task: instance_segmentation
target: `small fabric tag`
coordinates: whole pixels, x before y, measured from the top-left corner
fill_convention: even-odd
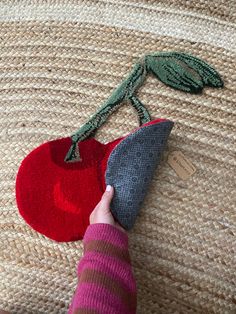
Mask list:
[[[192,176],[196,171],[197,170],[191,162],[185,156],[181,151],[174,151],[169,154],[167,162],[176,173],[181,179],[186,180]]]

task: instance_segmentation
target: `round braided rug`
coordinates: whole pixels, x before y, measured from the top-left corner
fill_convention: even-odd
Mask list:
[[[236,92],[235,54],[236,48],[236,1],[216,0],[189,1],[177,0],[120,0],[87,1],[77,0],[45,0],[17,1],[1,1],[0,12],[0,307],[13,313],[66,313],[76,285],[76,265],[82,255],[82,242],[57,243],[46,238],[29,227],[18,213],[15,200],[15,178],[21,161],[32,149],[49,140],[69,136],[90,118],[129,72],[137,59],[149,52],[175,50],[190,53],[208,62],[221,74],[225,84],[223,89],[205,88],[202,95],[192,95],[171,89],[150,75],[138,95],[154,117],[168,118],[175,122],[161,165],[156,172],[135,227],[130,233],[130,251],[138,287],[138,313],[236,313],[236,162],[235,158],[236,120]],[[139,123],[136,114],[129,104],[124,104],[95,135],[97,139],[105,143],[130,132]],[[166,162],[168,153],[179,149],[197,167],[197,172],[186,181],[181,180]]]

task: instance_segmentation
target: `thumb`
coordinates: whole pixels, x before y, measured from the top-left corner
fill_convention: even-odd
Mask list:
[[[114,193],[114,188],[112,186],[108,185],[107,185],[106,189],[102,196],[101,200],[101,204],[103,209],[109,209],[111,201],[113,197]]]

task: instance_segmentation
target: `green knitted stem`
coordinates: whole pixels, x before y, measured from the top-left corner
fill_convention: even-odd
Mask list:
[[[72,144],[65,158],[65,162],[72,162],[81,160],[78,147],[78,142],[82,141],[94,134],[95,132],[107,119],[122,103],[124,101],[130,101],[132,105],[135,101],[130,99],[134,93],[143,82],[146,76],[146,66],[142,63],[137,63],[133,68],[131,72],[123,82],[115,89],[110,97],[106,101],[97,113],[92,116],[90,120],[83,125],[77,132],[72,135]],[[141,122],[145,123],[152,120],[147,110],[142,103],[136,100],[134,107],[138,112],[138,115]]]
[[[90,120],[83,125],[77,132],[72,135],[72,144],[65,158],[66,163],[67,162],[81,161],[80,157],[78,143],[93,135],[96,131],[121,104],[124,101],[129,101],[138,113],[140,125],[151,121],[150,114],[135,94],[139,86],[142,85],[148,73],[152,73],[161,81],[165,84],[173,88],[183,91],[193,93],[197,93],[201,92],[204,86],[219,87],[223,87],[223,82],[216,70],[204,61],[189,54],[176,52],[162,52],[160,53],[156,53],[148,54],[141,58],[138,63],[135,64],[131,72],[127,77],[113,92],[97,113],[92,116]]]
[[[138,98],[134,96],[131,96],[130,99],[132,105],[137,111],[139,119],[139,123],[140,127],[141,125],[146,123],[150,121],[151,121],[151,117],[147,109],[146,109]]]

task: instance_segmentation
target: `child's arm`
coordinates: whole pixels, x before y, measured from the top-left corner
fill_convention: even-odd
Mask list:
[[[135,313],[136,307],[136,292],[135,281],[133,277],[128,250],[128,239],[126,234],[112,225],[99,223],[90,225],[87,230],[84,237],[84,256],[78,266],[78,276],[79,280],[71,308],[69,313],[83,314],[87,313],[116,314]]]
[[[128,235],[114,221],[109,209],[109,205],[114,192],[113,189],[109,192],[105,192],[101,201],[94,210],[90,218],[91,225],[87,229],[83,240],[84,246],[84,256],[78,265],[77,274],[78,272],[78,283],[68,314],[129,314],[136,312],[136,285],[131,266],[130,258],[128,250]]]

